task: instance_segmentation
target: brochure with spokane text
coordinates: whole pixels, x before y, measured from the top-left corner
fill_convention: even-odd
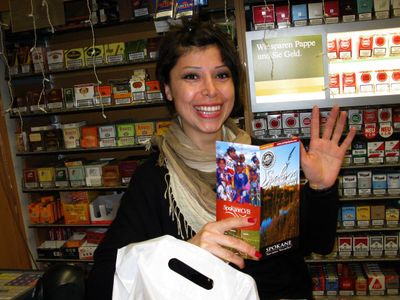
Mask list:
[[[216,146],[216,219],[220,220],[231,217],[251,217],[256,219],[255,224],[251,226],[232,230],[226,233],[244,240],[260,251],[263,258],[292,250],[298,246],[299,225],[300,187],[300,142],[298,137],[290,140],[280,141],[259,146],[217,141]]]

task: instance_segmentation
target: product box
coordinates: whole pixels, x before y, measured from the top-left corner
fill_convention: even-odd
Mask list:
[[[274,4],[269,4],[267,5],[256,5],[252,6],[253,20],[253,22],[255,30],[263,30],[268,29],[275,28],[275,11]]]
[[[63,109],[64,107],[63,97],[62,94],[62,90],[58,88],[54,88],[49,90],[46,96],[47,102],[47,108],[51,110]]]
[[[128,80],[112,80],[110,82],[112,86],[112,92],[115,104],[118,105],[132,104],[131,90],[130,83]]]
[[[370,250],[370,256],[375,257],[380,257],[383,255],[384,245],[383,235],[372,235],[374,236],[369,236]]]
[[[378,142],[368,142],[368,163],[375,164],[382,164],[384,161],[384,155],[385,145],[384,141],[380,141]]]
[[[400,0],[393,0],[391,1],[392,9],[392,17],[400,17]]]
[[[311,25],[319,25],[323,23],[323,6],[322,2],[317,2],[319,3],[309,3],[308,6],[308,16],[310,24]]]
[[[353,164],[366,164],[367,160],[367,143],[364,141],[354,141],[352,144],[352,160]]]
[[[339,236],[338,239],[338,244],[339,256],[342,257],[349,257],[352,255],[353,243],[353,238],[350,236]]]
[[[139,161],[134,160],[127,160],[125,161],[121,161],[119,164],[119,171],[122,185],[128,185],[130,181],[133,174],[139,165]]]
[[[399,280],[399,275],[395,268],[392,266],[382,266],[382,271],[385,277],[386,294],[389,295],[398,295],[399,293],[399,285],[400,287]]]
[[[43,131],[36,131],[28,134],[28,138],[29,146],[30,151],[34,152],[38,152],[46,150],[45,149],[44,140]]]
[[[50,188],[55,186],[55,171],[54,167],[45,167],[41,168],[37,168],[37,172],[39,181],[39,186],[42,188]]]
[[[40,47],[35,47],[37,48],[32,48],[33,50],[31,52],[33,67],[34,72],[37,73],[46,72],[48,68],[47,65],[47,59],[46,48]]]
[[[329,74],[329,88],[330,94],[335,95],[341,94],[340,93],[341,88],[340,85],[340,74],[338,73],[334,73],[336,74]]]
[[[107,163],[95,162],[93,163],[84,165],[86,186],[102,186],[102,167]]]
[[[93,258],[94,253],[97,248],[98,244],[88,243],[86,240],[79,248],[78,250],[79,254],[79,259],[82,260],[92,260]]]
[[[369,35],[363,35],[359,37],[359,57],[362,58],[367,58],[372,56],[373,42],[373,36]]]
[[[112,86],[110,85],[95,85],[94,90],[95,94],[94,95],[94,105],[98,106],[105,105],[111,105],[113,104],[112,99]]]
[[[64,163],[68,170],[68,174],[70,182],[71,187],[76,187],[85,186],[85,172],[82,161],[69,161]]]
[[[353,237],[353,255],[356,257],[367,257],[370,249],[369,240],[368,236],[357,236]]]
[[[400,148],[400,141],[398,140],[394,140],[390,141],[385,141],[385,162],[390,164],[391,163],[397,163],[399,162]]]
[[[391,35],[388,36],[390,37],[389,42],[389,55],[394,56],[399,55],[400,53],[400,33],[395,33]]]
[[[65,224],[90,224],[89,204],[99,193],[91,191],[90,192],[86,191],[75,191],[73,192],[60,192],[60,197],[62,205],[62,209],[64,216]]]
[[[349,22],[353,22],[356,20],[357,8],[357,0],[341,0],[340,3],[340,7],[342,18],[342,20],[344,23]]]
[[[64,54],[64,50],[50,50],[48,51],[47,52],[47,57],[48,69],[51,71],[63,70],[65,67]]]
[[[300,126],[301,134],[304,135],[310,135],[311,133],[310,128],[311,130],[311,112],[301,112],[300,115]]]
[[[326,24],[338,23],[339,21],[339,11],[340,13],[339,4],[339,0],[334,0],[336,1],[324,1],[325,21]]]
[[[393,110],[393,115],[392,119],[393,123],[393,128],[397,130],[400,129],[400,107],[395,107]]]
[[[356,208],[356,212],[357,226],[360,227],[369,227],[370,225],[371,217],[370,206],[366,205],[358,205]]]
[[[399,236],[397,235],[385,235],[384,238],[384,255],[387,256],[394,257],[392,256],[397,256],[399,249]]]
[[[110,164],[103,166],[102,171],[103,182],[103,186],[109,186],[107,187],[116,186],[120,186],[121,182],[120,178],[119,169],[118,165],[114,164]]]
[[[56,167],[55,170],[55,186],[58,187],[69,187],[69,180],[68,171],[67,167]]]
[[[342,37],[337,40],[339,57],[341,59],[351,59],[352,57],[352,38],[350,37]],[[354,72],[350,72],[348,73],[342,73],[345,74],[354,74],[355,77],[355,73]]]
[[[337,59],[338,57],[338,50],[337,39],[335,38],[328,38],[327,45],[327,55],[330,60]]]
[[[84,48],[72,48],[74,49],[69,49],[64,51],[64,55],[65,65],[67,69],[76,69],[81,68],[85,66],[84,52]]]
[[[367,20],[371,20],[372,18],[373,0],[357,0],[357,4],[358,20],[363,21]]]
[[[373,205],[370,207],[371,215],[371,225],[374,226],[383,226],[385,223],[386,216],[385,213],[385,206],[383,205]]]
[[[34,91],[28,91],[26,95],[27,101],[27,103],[31,112],[44,111],[46,107],[46,103],[45,94],[42,94],[42,91],[36,90]]]
[[[268,124],[268,134],[271,136],[277,137],[281,135],[282,133],[282,115],[280,114],[268,114],[267,118]]]
[[[353,227],[355,226],[356,214],[356,207],[354,206],[343,206],[341,210],[342,214],[342,223],[343,227]]]
[[[140,103],[145,101],[146,97],[146,85],[145,81],[146,77],[146,73],[145,69],[137,69],[132,76],[129,83],[130,83],[131,96],[134,102],[136,103]]]
[[[156,135],[160,135],[161,136],[165,134],[168,130],[169,126],[171,126],[172,122],[170,121],[157,121],[156,124]]]
[[[37,171],[36,169],[24,169],[23,171],[23,175],[24,187],[29,189],[34,188],[38,188],[39,186],[39,181]]]
[[[155,123],[153,122],[139,122],[134,124],[135,126],[135,130],[136,140],[137,144],[145,144],[149,142],[155,131]]]
[[[375,91],[375,87],[373,77],[373,72],[369,71],[363,71],[358,73],[357,74],[357,81],[358,89],[359,93],[374,93]]]
[[[355,72],[350,72],[346,73],[342,73],[342,92],[345,94],[355,94],[356,92],[357,84],[356,80],[356,76]]]
[[[163,95],[162,95],[159,81],[155,80],[151,80],[149,81],[145,81],[146,96],[146,100],[151,102],[164,100],[163,99]]]
[[[398,226],[399,222],[399,209],[397,208],[392,208],[388,207],[390,208],[386,208],[385,212],[386,218],[386,225],[389,227]]]
[[[30,51],[31,48],[27,46],[21,46],[19,49],[17,56],[18,58],[18,64],[22,73],[28,73],[32,72],[32,68],[31,64],[32,64],[31,58]]]
[[[355,175],[345,175],[342,177],[343,185],[343,195],[346,196],[353,196],[357,195],[357,176]]]
[[[267,123],[265,118],[259,117],[257,117],[252,120],[252,133],[254,136],[262,138],[263,137],[267,134]]]
[[[98,65],[104,64],[105,62],[105,55],[104,46],[102,45],[96,45],[93,47],[94,46],[85,47],[84,49],[84,53],[85,65],[88,66],[92,66],[93,64]]]
[[[372,177],[372,191],[373,195],[382,195],[386,194],[387,190],[387,178],[386,174],[382,174],[384,173],[380,174],[373,174]]]
[[[117,133],[117,137],[131,137],[135,136],[135,124],[133,123],[124,123],[122,124],[118,124],[116,125]]]
[[[69,109],[74,107],[75,103],[74,89],[72,88],[62,88],[63,99],[65,106],[65,108]]]
[[[17,96],[15,99],[15,101],[13,109],[13,113],[15,114],[28,112],[29,110],[28,100],[26,96],[22,96],[24,97]]]
[[[390,89],[392,93],[399,92],[400,92],[400,70],[392,70],[388,72],[391,73],[390,80]]]
[[[128,61],[142,61],[146,59],[147,57],[147,43],[145,39],[141,39],[139,40],[131,41],[125,43],[125,55]]]
[[[95,95],[94,88],[94,84],[89,83],[91,84],[79,84],[74,86],[74,92],[75,102],[74,106],[79,108],[80,107],[89,107],[94,106],[93,100]]]
[[[37,249],[37,254],[39,259],[60,259],[62,256],[61,248],[65,242],[66,241],[60,240],[45,240]]]
[[[82,232],[74,232],[72,236],[67,240],[61,248],[61,251],[65,259],[79,259],[79,248],[85,241],[85,239],[86,233]]]
[[[98,132],[100,140],[102,139],[111,138],[116,138],[116,130],[115,125],[111,124],[112,125],[102,125],[98,126]]]
[[[286,136],[290,137],[294,135],[298,135],[300,130],[299,115],[297,112],[295,113],[286,113],[282,114],[282,122],[283,132]]]
[[[228,234],[242,238],[261,252],[263,257],[266,257],[296,248],[298,243],[300,168],[299,164],[300,154],[299,139],[292,139],[273,143],[262,146],[255,146],[217,141],[216,148],[217,164],[216,169],[217,179],[216,188],[217,192],[216,209],[216,219],[221,220],[233,216],[251,217],[256,220],[255,224],[245,228],[235,229],[230,230]],[[245,161],[235,163],[233,153],[237,156],[244,155]],[[285,203],[283,207],[278,191],[285,192]],[[254,164],[254,156],[262,163]],[[268,206],[264,207],[266,199],[268,199]],[[249,176],[245,173],[249,168]]]
[[[158,58],[159,52],[159,47],[161,40],[161,38],[160,37],[157,37],[153,38],[149,38],[147,41],[147,48],[149,60],[150,59],[156,60]]]
[[[371,195],[372,181],[372,172],[370,171],[358,171],[357,174],[357,180],[358,194],[361,195]]]
[[[348,123],[349,127],[353,127],[357,129],[357,131],[361,131],[361,130],[363,123],[363,111],[359,109],[349,109],[348,112]]]
[[[375,18],[378,19],[385,19],[389,18],[390,14],[389,15],[390,4],[390,0],[374,0],[374,10]]]
[[[64,141],[64,145],[66,149],[79,148],[80,146],[80,141],[81,133],[80,128],[85,125],[86,125],[86,122],[82,121],[84,122],[62,124],[62,126]]]
[[[391,195],[399,195],[400,193],[400,173],[387,173],[387,180],[388,194]]]
[[[125,43],[123,42],[118,42],[114,43],[106,44],[104,46],[105,59],[106,64],[112,64],[123,63],[126,61],[125,56]]]
[[[307,4],[298,4],[296,5],[292,5],[291,10],[292,8],[292,17],[293,25],[296,26],[306,26],[308,22],[308,13]]]
[[[101,195],[99,196],[91,202],[89,207],[90,209],[90,216],[92,224],[111,224],[115,217],[119,207],[121,198],[123,194],[112,194],[110,195]]]
[[[276,20],[278,28],[285,28],[290,27],[290,13],[289,6],[287,5],[279,5],[275,7],[275,10]]]
[[[81,129],[81,137],[80,146],[83,148],[95,148],[99,147],[98,129],[97,126],[83,126]]]
[[[387,55],[389,47],[388,42],[388,36],[384,34],[377,34],[373,36],[373,56],[378,57],[382,57]]]
[[[388,122],[392,122],[392,108],[379,108],[378,111],[378,121],[379,123]]]

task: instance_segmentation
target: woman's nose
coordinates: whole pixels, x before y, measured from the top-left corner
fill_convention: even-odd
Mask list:
[[[213,79],[211,78],[205,78],[203,87],[202,94],[204,96],[211,97],[209,98],[215,97],[215,96],[217,92],[217,88]]]

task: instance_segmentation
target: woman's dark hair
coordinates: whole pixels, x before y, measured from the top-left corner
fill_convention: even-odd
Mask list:
[[[243,72],[238,53],[230,37],[223,32],[210,22],[203,22],[199,20],[193,20],[183,19],[182,24],[171,29],[163,38],[159,47],[159,54],[156,69],[156,74],[159,81],[164,98],[166,99],[165,90],[165,85],[170,84],[170,72],[177,62],[180,57],[192,49],[192,47],[206,47],[214,44],[220,51],[222,60],[229,69],[231,73],[235,91],[235,100],[231,116],[235,117],[242,113],[241,95],[242,91],[242,87],[241,83],[243,76]],[[174,111],[173,103],[167,101],[171,106],[171,110]]]

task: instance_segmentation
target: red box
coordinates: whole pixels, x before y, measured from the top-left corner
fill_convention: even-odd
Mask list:
[[[359,57],[371,57],[372,55],[373,41],[373,37],[371,36],[360,36],[359,41]]]
[[[277,6],[275,10],[276,18],[277,23],[279,28],[288,27],[290,24],[290,13],[289,6],[287,5],[280,5],[282,6]]]
[[[352,57],[352,41],[351,37],[343,37],[345,38],[341,38],[338,40],[338,44],[339,58],[342,59],[351,59]]]
[[[82,136],[81,141],[81,147],[84,148],[95,148],[99,146],[98,131],[97,126],[87,126],[81,128],[81,132]]]
[[[266,24],[271,25],[273,26],[275,22],[275,13],[274,6],[273,4],[270,4],[266,5],[257,5],[252,7],[253,17],[253,21],[256,28],[257,30],[257,25],[262,25]]]
[[[330,93],[335,94],[340,94],[340,76],[337,72],[336,74],[329,74],[329,83]]]
[[[335,1],[326,1],[324,2],[325,6],[324,8],[326,17],[329,18],[335,17],[338,18],[339,16],[339,1],[337,0]]]
[[[357,92],[356,91],[356,75],[354,72],[351,72],[347,73],[343,73],[342,76],[342,89],[343,93],[348,94]]]
[[[327,54],[329,59],[337,59],[338,57],[338,53],[337,40],[335,39],[330,39],[329,41],[328,39],[327,48],[328,54]]]

